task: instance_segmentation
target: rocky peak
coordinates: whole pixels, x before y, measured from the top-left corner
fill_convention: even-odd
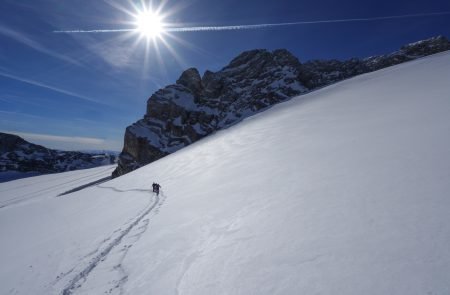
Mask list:
[[[193,94],[199,94],[203,88],[202,84],[202,80],[198,71],[196,68],[189,68],[182,73],[180,77],[176,82],[176,84],[182,85],[189,89]]]
[[[289,67],[292,69],[298,69],[301,65],[297,58],[291,54],[287,49],[279,49],[272,52],[264,49],[257,49],[244,52],[235,58],[225,67],[221,71],[222,75],[244,75],[248,79],[255,79],[260,77],[261,73],[273,70],[274,68]]]
[[[222,76],[208,70],[204,73],[202,80],[202,84],[204,88],[204,93],[205,97],[218,97],[223,90],[224,84],[225,86],[224,79]]]
[[[450,43],[448,39],[443,36],[437,36],[432,38],[408,44],[400,48],[400,52],[401,52],[407,55],[417,56],[419,55],[430,54],[431,52],[435,53],[447,50],[450,50]]]
[[[450,43],[444,36],[438,36],[432,38],[405,45],[400,48],[400,50],[388,54],[377,56],[373,56],[363,59],[353,58],[345,61],[331,60],[315,60],[304,63],[301,67],[301,80],[306,86],[313,89],[327,85],[361,74],[377,70],[405,62],[418,58],[450,49]]]
[[[301,64],[297,57],[296,57],[286,49],[278,49],[274,51],[273,52],[273,57],[277,64],[286,65],[290,65],[294,67],[299,67]]]
[[[216,76],[215,73],[208,70],[206,70],[202,78],[202,84],[206,90],[206,88],[208,88],[211,83],[215,80],[216,80]]]
[[[113,176],[118,176],[124,174],[176,151],[216,131],[232,125],[247,117],[278,103],[317,88],[365,73],[438,52],[450,49],[450,44],[446,38],[440,36],[406,45],[394,53],[362,59],[354,58],[346,61],[332,60],[316,60],[302,63],[285,48],[272,51],[257,49],[243,52],[218,72],[206,71],[202,78],[195,67],[183,72],[176,83],[159,90],[150,97],[147,104],[147,112],[144,118],[126,128],[124,147],[119,159],[119,164]]]
[[[231,61],[228,65],[218,72],[206,71],[201,79],[198,69],[191,68],[183,72],[176,83],[159,90],[150,97],[147,104],[147,112],[143,119],[126,128],[124,148],[120,157],[119,166],[113,175],[117,176],[123,174],[162,157],[196,141],[213,132],[231,125],[256,112],[308,90],[298,79],[299,67],[300,63],[293,55],[286,50],[277,50],[272,52],[260,49],[244,52]]]
[[[26,143],[26,141],[20,137],[12,134],[2,133],[0,131],[0,152],[3,153],[11,151],[15,149],[21,145]]]
[[[222,69],[225,70],[235,68],[239,68],[240,66],[249,64],[261,59],[269,54],[268,50],[262,49],[255,49],[253,50],[245,51],[240,54],[236,57],[225,67]]]

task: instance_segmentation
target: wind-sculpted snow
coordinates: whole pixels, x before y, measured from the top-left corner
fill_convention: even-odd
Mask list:
[[[449,215],[450,167],[449,146],[450,114],[450,53],[446,52],[344,81],[278,105],[141,168],[107,182],[60,197],[49,197],[0,209],[0,294],[196,294],[344,294],[348,295],[409,294],[450,294],[450,219]],[[149,190],[154,180],[162,185],[163,192],[159,203],[151,210],[156,198]]]

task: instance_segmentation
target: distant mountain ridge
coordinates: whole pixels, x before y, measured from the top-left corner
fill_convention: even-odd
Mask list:
[[[117,159],[117,155],[106,152],[105,153],[97,152],[89,153],[73,151],[62,151],[51,149],[31,143],[16,135],[4,133],[0,133],[0,182],[29,176],[68,171],[91,168],[115,163]]]
[[[123,149],[119,157],[118,166],[112,177],[117,177],[163,157],[184,147],[216,131],[230,126],[275,104],[324,86],[352,77],[450,49],[450,43],[443,35],[403,46],[397,51],[390,54],[359,59],[355,58],[346,61],[330,60],[314,60],[302,63],[286,49],[280,49],[272,52],[262,49],[247,51],[234,58],[228,65],[218,72],[206,71],[202,77],[196,68],[191,68],[183,72],[175,84],[169,85],[155,92],[148,100],[146,113],[142,119],[126,128]]]

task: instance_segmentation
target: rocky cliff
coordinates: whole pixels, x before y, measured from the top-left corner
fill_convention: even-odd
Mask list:
[[[127,128],[125,134],[124,147],[119,159],[119,165],[113,175],[118,176],[128,172],[162,157],[192,143],[217,130],[232,125],[238,121],[274,104],[308,91],[299,79],[301,65],[297,58],[285,50],[278,50],[271,52],[264,50],[252,50],[241,54],[220,71],[216,72],[206,71],[202,78],[195,67],[184,71],[176,83],[159,90],[150,97],[147,103],[147,109],[145,117]]]
[[[50,149],[26,141],[20,137],[15,135],[4,133],[0,133],[0,182],[26,176],[60,172],[97,167],[103,165],[114,164],[116,160],[116,155],[105,153],[85,153],[73,151],[62,151]]]
[[[263,49],[244,52],[231,61],[228,65],[218,72],[207,71],[201,76],[197,69],[193,68],[184,71],[175,83],[157,91],[148,100],[146,113],[142,119],[126,128],[123,150],[119,157],[118,166],[112,177],[117,177],[163,157],[184,147],[220,129],[225,128],[275,104],[304,93],[351,77],[450,49],[450,42],[444,37],[440,36],[407,45],[391,54],[360,59],[351,59],[346,61],[330,60],[315,60],[302,63],[287,50],[282,49],[271,52]]]
[[[450,50],[450,43],[444,36],[439,36],[402,46],[399,50],[389,54],[378,56],[374,56],[362,59],[354,58],[346,61],[330,60],[314,60],[306,62],[302,65],[302,79],[307,87],[311,89],[328,85],[344,79],[350,78],[360,74],[367,73],[398,64],[443,51]]]

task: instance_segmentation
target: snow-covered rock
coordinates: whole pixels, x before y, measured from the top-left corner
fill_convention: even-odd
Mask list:
[[[313,60],[303,64],[287,50],[276,50],[272,52],[265,50],[253,50],[242,53],[221,70],[217,72],[206,71],[202,78],[196,68],[187,69],[174,84],[159,90],[151,96],[147,103],[146,116],[127,128],[125,133],[123,150],[119,158],[119,164],[113,176],[118,176],[124,174],[176,151],[216,131],[230,126],[273,105],[309,91],[358,75],[377,70],[425,56],[450,49],[450,42],[444,37],[440,36],[403,46],[400,50],[390,54],[362,59],[351,59],[346,61],[330,60]]]
[[[71,151],[63,151],[50,149],[28,142],[16,135],[4,133],[0,133],[0,182],[14,179],[43,174],[76,170],[114,164],[116,161],[116,155],[111,153],[91,152],[92,153]]]
[[[184,71],[174,85],[170,85],[154,93],[148,101],[146,116],[126,129],[123,152],[121,153],[118,167],[113,175],[118,176],[126,173],[178,150],[210,134],[215,131],[229,126],[276,103],[283,101],[291,97],[309,91],[298,79],[301,63],[291,54],[285,50],[276,50],[272,52],[265,50],[254,50],[243,53],[230,62],[228,66],[215,73],[208,71],[201,77],[197,69],[193,68]]]
[[[308,87],[312,89],[325,86],[351,77],[365,73],[374,71],[391,66],[443,51],[450,50],[450,42],[442,36],[435,37],[402,46],[399,50],[389,54],[378,56],[374,56],[362,59],[353,58],[345,61],[333,60],[313,60],[302,64],[302,80]]]

